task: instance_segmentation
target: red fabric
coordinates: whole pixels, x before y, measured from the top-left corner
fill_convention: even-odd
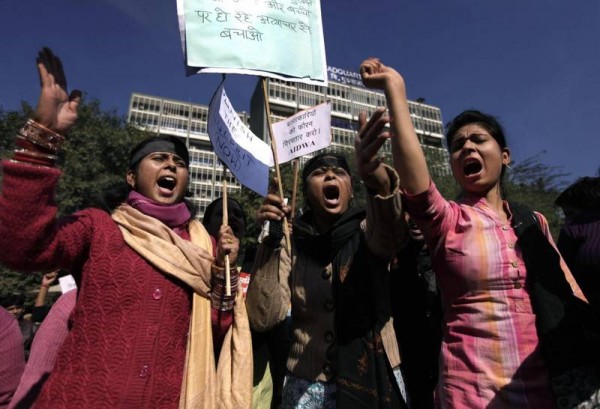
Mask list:
[[[27,408],[32,407],[47,376],[52,372],[58,352],[68,334],[68,320],[76,304],[77,290],[72,290],[60,296],[54,304],[36,332],[29,357],[18,387],[8,408]]]
[[[25,366],[23,340],[18,322],[11,313],[0,306],[0,408],[6,408],[8,405],[18,385]]]
[[[233,311],[220,311],[216,309],[212,308],[211,313],[212,323],[213,337],[213,341],[216,358],[217,360],[226,334],[229,328],[233,322]]]
[[[79,291],[77,304],[72,317],[73,326],[59,353],[56,364],[36,403],[36,408],[145,408],[150,407],[177,408],[185,357],[191,305],[191,291],[178,280],[164,275],[153,268],[124,242],[121,232],[106,212],[96,209],[88,209],[57,220],[53,197],[60,170],[3,161],[3,188],[0,203],[0,261],[12,268],[32,271],[58,267],[67,268],[76,279]]]

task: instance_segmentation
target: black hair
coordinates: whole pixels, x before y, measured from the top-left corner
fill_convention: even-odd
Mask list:
[[[205,219],[208,224],[208,220],[212,217],[214,211],[215,211],[219,208],[216,206],[221,204],[223,199],[221,196],[210,203],[205,210],[203,217],[203,224]],[[244,223],[246,223],[246,216],[243,208],[241,204],[235,199],[228,197],[228,205],[232,202],[236,204],[240,208],[242,212]]]
[[[477,110],[466,110],[456,116],[453,120],[446,124],[446,140],[448,149],[450,149],[452,141],[458,130],[464,126],[471,124],[475,124],[484,128],[496,141],[502,150],[507,147],[506,137],[502,126],[496,117]]]
[[[25,298],[23,294],[9,294],[2,299],[1,303],[2,307],[7,308],[11,306],[23,307],[25,303]]]
[[[140,161],[149,154],[155,152],[168,152],[176,154],[184,161],[187,167],[189,167],[189,152],[186,145],[180,138],[169,135],[150,136],[140,142],[131,150],[130,155],[129,169],[136,171]]]
[[[581,177],[569,186],[559,195],[555,201],[555,205],[562,208],[567,207],[571,207],[583,210],[591,210],[595,209],[600,210],[600,177]]]
[[[211,220],[217,210],[222,206],[222,202],[223,198],[219,197],[210,203],[205,210],[203,217],[202,222],[206,229],[210,232],[210,226]],[[228,206],[232,203],[236,205],[240,209],[242,217],[243,223],[243,231],[239,234],[245,234],[246,227],[247,223],[245,214],[244,209],[240,203],[236,200],[228,196]],[[240,239],[243,237],[237,237]]]

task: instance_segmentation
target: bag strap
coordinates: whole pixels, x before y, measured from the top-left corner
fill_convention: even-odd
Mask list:
[[[523,253],[523,257],[527,268],[529,282],[538,282],[557,296],[565,299],[572,294],[572,290],[565,276],[560,264],[560,256],[556,249],[552,246],[543,232],[541,222],[534,212],[526,206],[518,203],[510,203],[510,207],[512,212],[512,225],[518,238],[517,244]]]
[[[537,225],[541,232],[542,228],[541,223],[535,212],[525,205],[518,203],[509,202],[509,204],[512,215],[512,220],[511,224],[517,236],[521,237],[526,230],[533,224]]]

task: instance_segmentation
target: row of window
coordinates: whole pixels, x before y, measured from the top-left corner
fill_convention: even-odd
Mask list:
[[[436,122],[418,117],[412,117],[411,119],[416,130],[419,131],[438,134],[442,135],[444,131],[441,122]]]
[[[409,101],[409,110],[412,115],[437,121],[442,122],[441,112],[439,109],[432,107],[423,105],[419,103],[415,102]]]
[[[154,112],[160,112],[160,105],[161,101],[155,98],[151,98],[135,95],[134,95],[132,99],[132,109]]]
[[[195,120],[206,121],[208,117],[208,107],[204,106],[185,104],[172,101],[167,101],[162,99],[146,97],[133,94],[131,110],[136,110],[145,111],[153,113],[161,113],[165,115],[182,117],[186,118],[190,118],[190,106],[191,108],[191,118]]]

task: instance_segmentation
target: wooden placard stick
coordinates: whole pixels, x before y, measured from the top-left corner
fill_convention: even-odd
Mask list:
[[[283,200],[284,197],[280,169],[278,159],[276,143],[274,137],[272,126],[271,117],[271,113],[269,105],[267,86],[267,79],[263,76],[262,82],[262,86],[263,90],[268,128],[274,160],[274,164],[275,168],[279,194],[280,198]],[[291,255],[291,243],[287,218],[283,217],[283,229],[285,237],[287,250]]]
[[[297,197],[298,174],[299,166],[299,159],[294,159],[292,163],[293,165],[293,184],[291,204],[291,220],[293,221],[295,217],[295,212]]]
[[[227,191],[226,168],[223,164],[222,185],[222,215],[223,213],[222,221],[222,225],[228,225],[228,206]],[[225,256],[225,269],[226,291],[226,296],[231,296],[230,269],[230,263],[229,256],[227,253]]]

